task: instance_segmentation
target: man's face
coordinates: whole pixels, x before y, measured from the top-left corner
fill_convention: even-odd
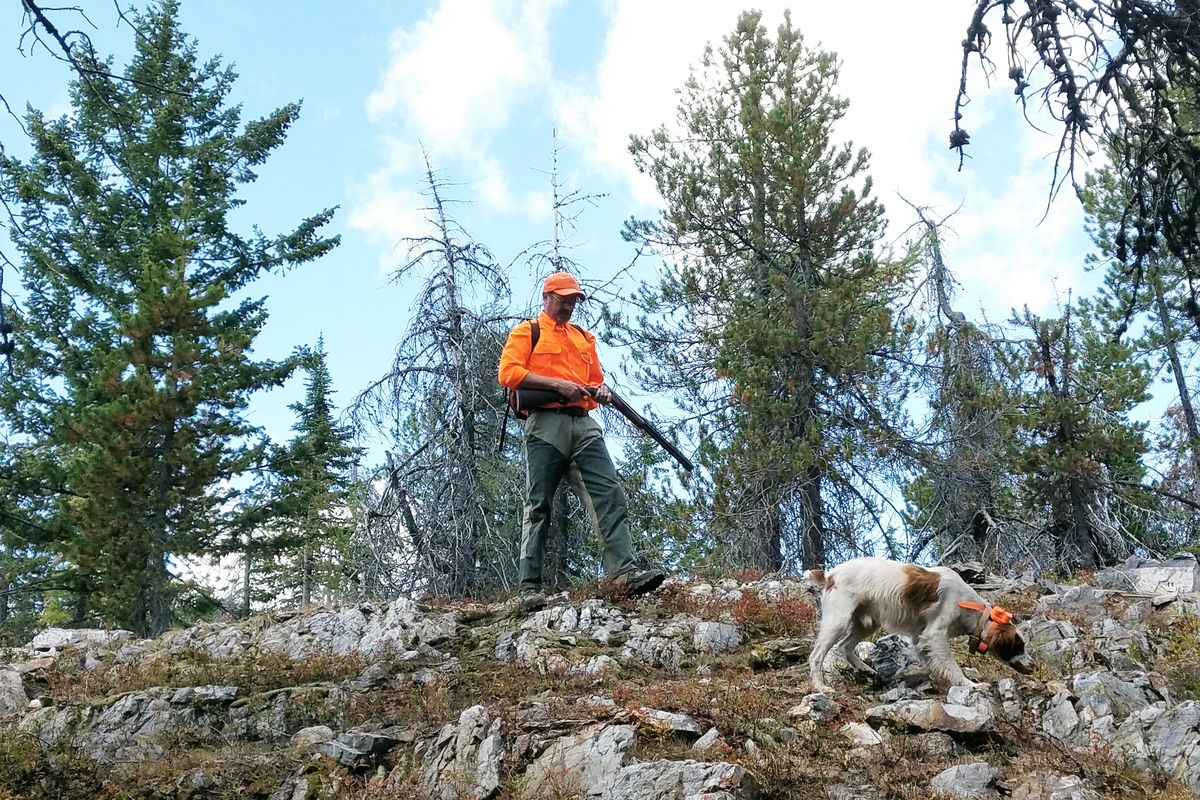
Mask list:
[[[560,295],[552,292],[544,295],[544,309],[548,316],[560,324],[564,324],[569,321],[579,299],[579,295]]]

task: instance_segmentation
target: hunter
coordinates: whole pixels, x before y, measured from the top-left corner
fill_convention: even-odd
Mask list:
[[[546,278],[542,288],[543,308],[536,320],[524,321],[511,330],[499,361],[499,383],[511,390],[538,390],[556,392],[560,400],[531,410],[525,425],[525,446],[527,485],[519,562],[520,612],[530,613],[547,605],[541,582],[545,547],[551,521],[552,502],[559,483],[574,463],[584,489],[581,498],[598,524],[602,542],[605,575],[633,596],[656,590],[667,576],[659,569],[641,569],[636,565],[629,530],[627,500],[604,441],[602,428],[588,413],[614,398],[604,382],[594,334],[570,323],[576,304],[587,299],[575,277],[559,270]]]

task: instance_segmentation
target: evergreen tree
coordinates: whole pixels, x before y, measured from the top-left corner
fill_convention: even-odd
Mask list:
[[[1012,378],[1022,386],[1022,394],[1013,405],[1018,433],[1013,456],[1020,483],[1020,504],[1035,535],[1033,545],[1051,556],[1053,563],[1068,572],[1078,569],[1094,570],[1116,561],[1145,539],[1143,517],[1135,510],[1146,505],[1140,486],[1143,475],[1144,424],[1129,420],[1130,409],[1146,399],[1147,371],[1145,362],[1098,323],[1092,305],[1082,301],[1077,308],[1068,307],[1061,318],[1045,320],[1026,312],[1012,321],[1029,329],[1032,338],[1009,354]]]
[[[640,169],[654,179],[666,205],[658,221],[630,221],[625,235],[670,257],[672,263],[657,286],[643,286],[639,305],[657,312],[628,322],[646,381],[653,389],[675,391],[700,421],[702,463],[713,473],[713,531],[741,544],[741,560],[771,571],[798,561],[806,567],[823,565],[829,547],[855,553],[864,521],[886,538],[892,535],[879,510],[887,500],[888,469],[894,465],[905,390],[891,360],[904,348],[906,333],[892,308],[909,277],[910,263],[889,261],[875,252],[884,228],[883,209],[870,195],[867,154],[833,138],[847,102],[832,93],[838,70],[832,54],[809,50],[788,15],[772,39],[755,12],[747,12],[718,53],[709,48],[682,90],[675,128],[663,126],[647,137],[634,137],[630,148]]]
[[[331,401],[333,391],[322,339],[305,360],[304,367],[308,374],[305,400],[289,406],[298,415],[294,428],[297,434],[283,451],[276,467],[283,479],[278,491],[282,531],[274,546],[282,552],[276,558],[281,563],[279,588],[289,592],[303,604],[309,604],[318,588],[333,596],[345,594],[350,576],[346,574],[351,538],[355,525],[351,502],[352,474],[360,450],[350,445],[351,429],[336,422]]]
[[[249,353],[266,320],[264,300],[237,298],[257,277],[318,258],[338,243],[320,233],[333,211],[325,210],[284,235],[237,235],[227,223],[241,185],[255,180],[255,170],[284,140],[300,109],[295,103],[242,125],[240,107],[227,103],[236,75],[216,58],[201,63],[196,44],[179,29],[177,1],[165,0],[135,19],[135,54],[120,77],[85,44],[74,51],[77,61],[93,68],[71,87],[72,114],[53,121],[34,111],[26,119],[34,154],[27,162],[0,154],[0,191],[10,202],[12,235],[22,257],[24,307],[8,311],[16,329],[15,378],[0,389],[0,407],[21,445],[13,452],[13,468],[22,475],[22,485],[6,487],[16,505],[32,514],[69,565],[77,620],[99,618],[146,635],[162,631],[171,622],[169,557],[205,551],[222,531],[236,491],[229,487],[260,454],[243,413],[253,392],[282,383],[293,362],[254,361]]]
[[[1189,286],[1186,269],[1159,244],[1145,258],[1143,286],[1129,286],[1125,266],[1118,256],[1122,234],[1120,224],[1122,209],[1128,205],[1133,187],[1113,168],[1104,168],[1089,175],[1083,195],[1088,227],[1097,251],[1088,258],[1090,267],[1104,270],[1104,283],[1096,309],[1115,328],[1131,324],[1132,346],[1148,356],[1154,371],[1173,387],[1175,399],[1165,423],[1161,451],[1167,463],[1159,488],[1168,495],[1184,501],[1168,522],[1170,527],[1181,525],[1192,530],[1181,537],[1184,543],[1197,537],[1194,506],[1200,499],[1200,423],[1197,419],[1192,381],[1196,351],[1188,318]]]

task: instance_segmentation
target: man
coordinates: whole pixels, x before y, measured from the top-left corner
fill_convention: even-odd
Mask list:
[[[602,428],[587,413],[612,400],[612,393],[605,384],[593,334],[569,323],[578,301],[587,299],[574,276],[562,271],[551,274],[543,283],[543,309],[537,319],[537,341],[534,347],[534,324],[524,321],[511,331],[499,362],[499,383],[508,388],[557,392],[562,401],[531,411],[525,427],[527,486],[520,555],[520,610],[526,613],[546,606],[541,584],[545,545],[551,521],[552,502],[559,482],[573,464],[578,470],[583,490],[581,500],[592,510],[602,539],[605,574],[634,596],[655,590],[666,576],[658,569],[639,570],[635,564],[629,530],[626,498],[603,440]]]

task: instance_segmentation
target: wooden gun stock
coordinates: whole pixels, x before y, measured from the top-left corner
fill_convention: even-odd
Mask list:
[[[613,392],[611,406],[626,418],[637,428],[656,442],[687,471],[693,471],[693,463],[655,427],[625,401]],[[563,402],[563,398],[554,391],[513,389],[514,398],[513,407],[519,411],[531,411],[542,407],[550,403]],[[593,395],[597,392],[595,387],[589,387],[588,392]]]

